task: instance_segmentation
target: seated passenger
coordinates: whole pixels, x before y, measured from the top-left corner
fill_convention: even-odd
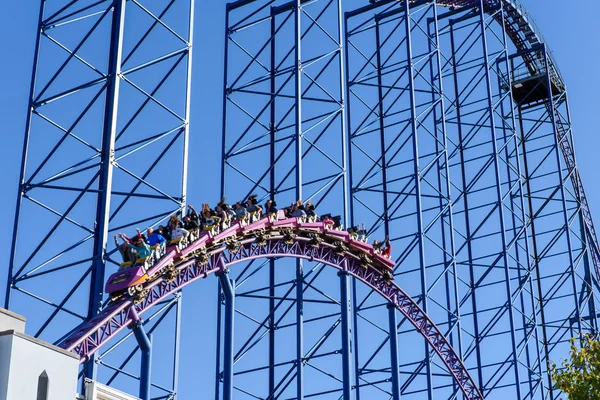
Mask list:
[[[246,203],[246,210],[250,215],[251,219],[251,223],[257,221],[262,213],[262,207],[259,205],[255,195],[250,195]]]
[[[311,204],[311,203],[310,199],[305,205],[305,211],[309,222],[316,222],[317,220],[317,216],[315,210],[316,205]]]
[[[306,215],[305,211],[298,207],[297,203],[292,206],[291,211],[292,216],[298,218],[302,219],[306,218],[307,215]]]
[[[236,218],[240,221],[244,221],[246,218],[248,213],[245,207],[238,200],[234,206],[234,211],[236,215]]]
[[[186,215],[183,219],[183,228],[188,231],[194,231],[198,229],[199,225],[195,220],[190,217],[190,215]]]
[[[121,255],[123,260],[123,264],[126,263],[131,262],[135,262],[137,255],[134,250],[130,249],[127,245],[128,242],[123,237],[123,243],[119,245],[117,234],[115,234],[114,237],[115,244]]]
[[[264,214],[266,215],[270,215],[277,214],[278,210],[276,207],[277,205],[275,201],[270,199],[266,201],[264,208]]]
[[[364,223],[363,221],[361,228],[357,230],[358,236],[358,240],[363,241],[361,242],[367,243],[368,239],[367,236],[367,232],[364,225]]]
[[[321,216],[321,220],[323,223],[326,229],[332,229],[335,223],[330,214],[326,214]]]
[[[341,222],[341,216],[336,216],[332,217],[332,219],[334,221],[334,225],[333,228],[337,230],[342,230],[343,228],[343,226]]]
[[[184,239],[188,237],[189,233],[186,229],[180,228],[182,227],[176,226],[171,232],[172,240],[174,240],[182,238]]]
[[[168,227],[171,231],[176,227],[181,227],[182,225],[178,215],[176,214],[175,214],[171,216],[169,221],[168,223]]]
[[[192,205],[188,205],[188,210],[187,214],[193,222],[194,221],[199,227],[201,224],[201,220],[200,216],[197,212]]]
[[[157,245],[161,246],[165,245],[167,241],[166,240],[161,234],[154,231],[152,227],[151,227],[147,229],[148,241],[149,245],[152,247]]]
[[[165,238],[167,242],[169,242],[173,239],[172,238],[171,234],[167,227],[163,226],[164,225],[159,225],[158,229],[158,233],[159,233]]]
[[[219,225],[221,230],[226,230],[229,226],[229,218],[227,214],[220,204],[215,207],[215,216],[220,219],[220,223]],[[227,206],[225,205],[223,204],[223,206]]]
[[[351,227],[348,229],[349,237],[352,239],[358,240],[358,227]]]
[[[133,243],[127,243],[128,247],[132,248],[137,251],[139,259],[143,259],[150,256],[151,255],[151,251],[150,247],[147,243],[140,239],[136,239]]]
[[[373,246],[375,252],[382,255],[383,257],[390,258],[391,256],[392,245],[389,239],[389,235],[387,235],[384,241],[380,242],[377,240],[374,241]]]
[[[212,215],[210,211],[205,209],[202,214],[203,226],[203,230],[206,231],[214,231],[217,227],[217,223],[218,223],[220,219],[216,216]]]

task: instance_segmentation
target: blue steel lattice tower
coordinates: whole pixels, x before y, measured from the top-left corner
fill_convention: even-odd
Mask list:
[[[137,225],[148,226],[161,222],[172,213],[185,207],[192,36],[194,1],[49,1],[41,0],[24,147],[5,306],[26,314],[34,335],[50,342],[57,342],[81,321],[95,316],[107,301],[103,292],[105,279],[122,262],[113,244],[113,234],[127,230],[130,234]],[[155,354],[163,346],[173,360],[173,370],[159,379],[164,392],[177,392],[177,350],[179,338],[179,294],[161,306],[145,323],[149,333],[154,332]],[[112,382],[127,365],[138,348],[131,340],[111,355],[98,354],[83,368],[81,376]],[[160,322],[170,313],[176,324],[159,328]],[[97,365],[109,366],[102,375],[97,375]],[[170,169],[170,180],[164,180],[161,170]],[[136,336],[145,328],[139,326]],[[27,310],[37,310],[33,316]]]
[[[526,11],[513,0],[382,0],[368,3],[356,0],[240,0],[224,5],[226,9],[221,191],[231,204],[255,194],[261,202],[275,197],[281,208],[298,199],[311,200],[319,212],[339,214],[346,227],[365,224],[371,241],[390,235],[396,265],[395,280],[419,305],[450,342],[486,398],[557,399],[545,365],[565,355],[570,337],[597,329],[599,247],[575,159],[566,88],[542,38]],[[17,312],[40,306],[35,335],[57,342],[81,321],[92,317],[107,304],[102,291],[106,266],[120,262],[107,246],[113,233],[142,224],[157,224],[185,205],[194,0],[146,1],[114,1],[42,2],[6,301]],[[465,398],[458,383],[433,350],[429,336],[360,282],[314,261],[255,260],[220,276],[214,399],[273,398]],[[180,291],[121,338],[136,337],[138,342],[120,340],[84,366],[82,374],[117,386],[141,347],[140,398],[175,398],[178,392],[181,298]],[[150,376],[150,359],[170,359],[171,373]],[[156,170],[169,165],[170,180],[159,179]],[[65,285],[47,287],[44,278],[60,279]]]

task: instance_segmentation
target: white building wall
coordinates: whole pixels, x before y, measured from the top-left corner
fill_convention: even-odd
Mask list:
[[[25,329],[25,319],[24,317],[7,310],[0,308],[0,332],[9,330],[13,330],[20,333],[24,333]]]
[[[79,361],[76,355],[15,330],[21,328],[22,317],[11,315],[0,308],[1,327],[13,329],[0,331],[0,400],[37,400],[39,376],[45,371],[48,378],[48,395],[46,400],[72,400],[76,398],[77,375],[79,366]]]

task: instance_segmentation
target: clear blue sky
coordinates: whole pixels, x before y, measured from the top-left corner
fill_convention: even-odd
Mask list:
[[[600,114],[600,77],[597,72],[600,61],[600,35],[598,31],[600,24],[595,13],[598,3],[591,0],[567,2],[556,0],[539,1],[521,0],[535,19],[551,49],[567,84],[574,132],[577,158],[592,211],[598,222],[600,217],[600,185],[597,180],[597,164],[600,139],[597,119]],[[5,267],[8,262],[11,235],[29,87],[38,7],[38,0],[3,1],[1,9],[4,20],[0,27],[1,48],[3,55],[0,65],[0,115],[3,142],[0,148],[1,171],[0,178],[0,225],[5,228],[0,230],[0,286],[3,293],[5,284]],[[197,2],[195,50],[191,126],[191,153],[200,144],[200,135],[219,134],[221,121],[222,45],[224,2],[217,0],[205,0]],[[193,204],[206,200],[212,203],[218,198],[218,186],[211,193],[203,192],[192,184],[188,196]],[[201,172],[199,163],[191,163],[189,182],[196,182]],[[182,382],[182,394],[186,391],[186,381],[195,387],[196,383],[192,379]],[[211,381],[202,374],[199,379],[204,379],[204,383],[210,385]],[[202,327],[209,332],[212,323]],[[219,174],[212,174],[216,185]],[[215,151],[215,160],[203,160],[217,163]],[[212,358],[214,353],[209,352],[208,356]],[[186,304],[193,305],[189,299]]]

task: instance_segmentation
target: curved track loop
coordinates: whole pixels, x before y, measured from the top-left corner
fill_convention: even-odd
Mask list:
[[[394,262],[372,253],[372,246],[349,238],[347,232],[327,229],[320,223],[300,223],[295,218],[273,222],[266,218],[244,228],[238,224],[214,237],[206,234],[180,251],[172,248],[158,263],[156,267],[174,267],[175,274],[163,274],[144,285],[145,298],[135,300],[131,297],[125,297],[111,303],[96,317],[78,327],[59,346],[80,355],[80,361],[84,362],[103,345],[123,329],[138,321],[143,313],[165,298],[193,282],[214,273],[224,273],[234,264],[259,258],[276,257],[292,257],[306,259],[328,265],[352,276],[372,288],[400,311],[426,339],[445,364],[467,399],[483,399],[467,369],[443,334],[411,297],[406,294],[401,288],[386,277]]]

